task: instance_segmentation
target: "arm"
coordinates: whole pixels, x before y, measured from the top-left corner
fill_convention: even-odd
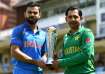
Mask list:
[[[36,64],[37,66],[37,61],[34,60],[30,57],[21,51],[19,46],[13,45],[11,45],[11,53],[12,57],[14,57],[19,60],[22,61],[32,64]]]
[[[71,54],[67,57],[62,59],[57,60],[59,61],[59,65],[60,67],[64,67],[68,65],[71,66],[72,66],[82,63],[86,61],[90,58],[94,56],[94,37],[92,33],[93,32],[88,31],[90,32],[85,32],[82,37],[82,43],[80,49],[82,50],[73,54]]]

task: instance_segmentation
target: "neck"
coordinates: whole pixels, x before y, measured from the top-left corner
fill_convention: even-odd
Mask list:
[[[79,27],[77,28],[71,28],[71,33],[73,33],[77,31],[78,31]]]
[[[78,27],[72,27],[70,31],[71,31],[71,33],[77,32],[81,26],[81,25],[76,26]]]
[[[35,21],[31,21],[33,20],[26,19],[26,21],[27,21],[29,25],[32,30],[32,31],[37,30],[37,20]]]
[[[37,30],[37,25],[35,24],[30,24],[30,27],[34,33],[34,30]]]

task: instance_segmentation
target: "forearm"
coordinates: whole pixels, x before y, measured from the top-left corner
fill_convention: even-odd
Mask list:
[[[70,56],[59,60],[59,65],[60,67],[64,67],[68,65],[71,66],[82,63],[83,62],[87,60],[88,56],[81,52],[80,52],[76,54],[75,53],[73,57],[72,55]]]
[[[14,46],[11,48],[11,53],[13,57],[14,57],[19,60],[27,63],[30,63],[30,64],[36,64],[37,65],[37,61],[33,60],[31,57],[22,52],[19,48],[16,48],[16,46],[15,47]],[[14,48],[15,48],[15,49]]]
[[[66,56],[63,58],[59,60],[59,66],[61,67],[68,66],[66,65],[72,66],[83,63],[84,62],[85,62],[93,55],[92,52],[88,51],[90,50],[94,50],[91,48],[92,49],[88,48],[90,49],[83,49],[86,51],[81,51],[73,54],[71,55]]]

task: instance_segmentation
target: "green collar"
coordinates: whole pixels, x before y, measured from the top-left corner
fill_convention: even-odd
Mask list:
[[[73,35],[81,32],[84,28],[84,26],[80,25],[78,31],[77,31],[73,33],[72,34],[69,30],[68,34],[70,35],[73,34]]]

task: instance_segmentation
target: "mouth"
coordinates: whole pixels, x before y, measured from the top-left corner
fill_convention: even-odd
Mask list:
[[[72,24],[77,24],[77,22],[73,21],[74,22],[69,22]]]
[[[29,20],[34,20],[34,18],[29,18]]]

